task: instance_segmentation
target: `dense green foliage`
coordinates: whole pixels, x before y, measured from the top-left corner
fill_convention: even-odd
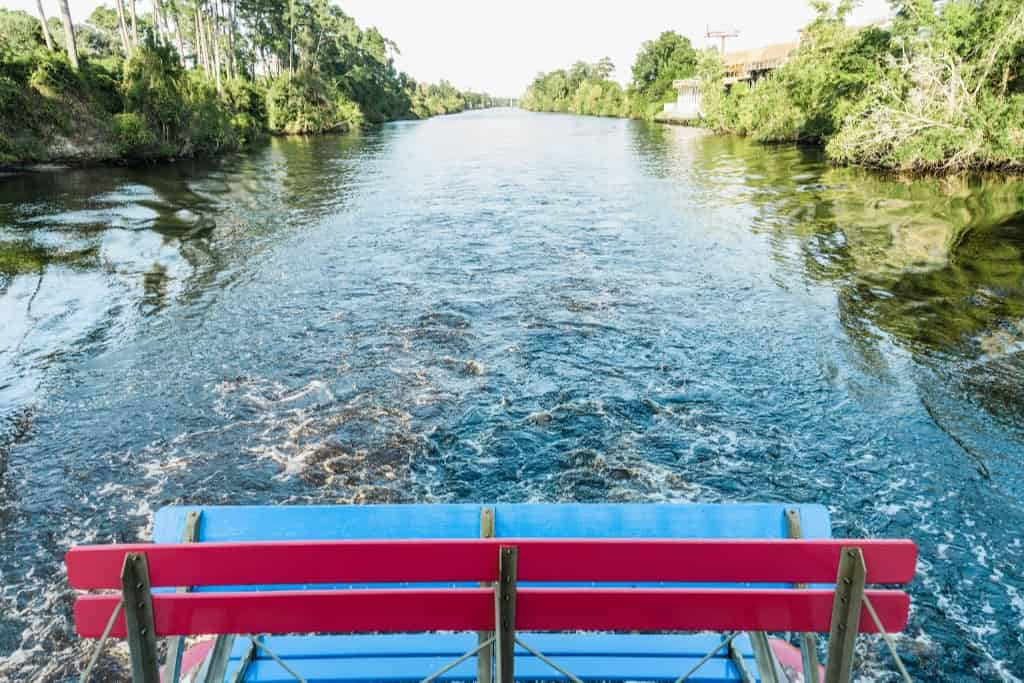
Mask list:
[[[896,18],[885,26],[849,27],[847,20],[858,0],[811,0],[817,16],[802,32],[800,45],[785,65],[752,83],[727,83],[724,62],[714,49],[698,55],[686,39],[670,31],[643,45],[632,68],[632,81],[626,89],[611,79],[613,69],[608,59],[596,64],[579,62],[572,67],[539,75],[524,94],[521,103],[528,110],[654,119],[665,103],[675,98],[672,80],[696,76],[701,80],[703,125],[720,132],[749,136],[761,142],[799,142],[825,145],[829,157],[838,162],[909,171],[953,171],[971,168],[1024,170],[1024,3],[1018,0],[891,0]]]
[[[150,0],[150,12],[142,13],[120,0],[111,8],[100,6],[73,31],[79,68],[73,68],[71,56],[62,51],[66,35],[58,19],[48,18],[53,49],[47,48],[39,19],[26,13],[0,10],[0,161],[149,159],[187,156],[233,149],[267,133],[306,134],[356,129],[366,124],[404,118],[421,118],[496,105],[486,94],[461,92],[449,83],[420,84],[394,67],[395,45],[373,28],[363,29],[329,0],[200,0],[190,3]]]
[[[825,144],[829,156],[836,161],[910,171],[951,171],[971,168],[1024,169],[1024,6],[1017,0],[951,0],[940,5],[929,0],[895,0],[896,18],[889,27],[849,28],[845,21],[854,3],[843,0],[836,6],[817,0],[817,17],[804,31],[800,47],[788,63],[752,86],[738,83],[727,90],[722,81],[724,70],[716,53],[703,55],[698,69],[703,83],[703,114],[707,125],[717,130],[747,135],[764,142],[804,141]]]
[[[673,32],[663,32],[658,39],[644,43],[632,69],[633,80],[626,89],[611,79],[615,69],[610,59],[605,58],[594,64],[578,62],[569,68],[538,75],[523,96],[521,105],[528,110],[603,116],[613,116],[652,119],[666,101],[675,99],[675,92],[672,87],[673,80],[692,76],[696,68],[698,55],[687,38]]]

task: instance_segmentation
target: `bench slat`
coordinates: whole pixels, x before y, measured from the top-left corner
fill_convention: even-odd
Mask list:
[[[670,505],[637,503],[591,504],[494,504],[497,537],[710,538],[787,538],[784,510],[792,508],[799,510],[805,538],[827,538],[832,535],[828,510],[822,505],[762,503],[701,504],[683,503]],[[198,540],[204,542],[410,538],[479,538],[480,504],[430,504],[302,506],[167,506],[155,512],[153,538],[158,544],[179,542],[187,511],[202,511]]]
[[[268,637],[265,642],[281,659],[343,659],[352,657],[388,659],[401,656],[446,657],[455,658],[477,646],[477,633],[429,634],[280,636]],[[532,633],[523,636],[529,644],[550,656],[593,656],[656,657],[703,656],[724,640],[721,634],[631,634],[593,633],[584,638],[572,633]],[[230,659],[238,661],[249,648],[248,639],[237,639]],[[741,635],[733,642],[746,656],[752,656],[752,648],[747,635]],[[728,657],[723,648],[715,656]],[[516,654],[526,654],[524,649],[517,647]]]
[[[494,591],[484,588],[333,591],[285,591],[246,593],[185,593],[159,594],[153,596],[155,628],[158,636],[254,633],[280,634],[301,632],[336,633],[451,631],[480,631],[494,627]],[[516,626],[517,630],[564,631],[689,631],[720,630],[829,632],[833,592],[821,590],[598,589],[553,589],[523,588],[517,591]],[[76,628],[83,637],[99,637],[120,599],[120,595],[86,595],[75,603]],[[904,592],[867,591],[880,618],[889,632],[901,631],[906,625],[910,599]],[[874,624],[865,611],[860,624],[863,632],[874,632]],[[121,614],[112,635],[124,637],[124,618]]]
[[[407,683],[414,683],[452,661],[441,657],[403,657],[388,660],[362,659],[287,660],[288,665],[310,683]],[[585,680],[610,681],[672,681],[698,663],[701,656],[652,658],[646,659],[602,656],[594,657],[563,657],[557,658],[558,663]],[[716,658],[707,662],[689,679],[687,683],[715,683],[738,682],[742,679],[732,662],[723,658]],[[247,683],[294,683],[295,678],[273,661],[262,659],[249,666],[246,678]],[[517,656],[515,667],[517,680],[542,681],[563,681],[567,680],[545,664],[532,657]],[[476,661],[469,660],[438,680],[476,682]],[[748,670],[756,670],[753,659],[747,661]]]
[[[518,546],[520,582],[600,582],[828,583],[834,581],[842,546],[862,547],[870,583],[901,584],[913,579],[917,554],[916,545],[906,540],[846,540],[568,539],[459,539],[451,540],[329,541],[82,546],[71,549],[66,556],[69,583],[77,589],[117,589],[125,553],[146,553],[153,587],[307,584],[471,582],[496,580],[497,550],[502,545]]]

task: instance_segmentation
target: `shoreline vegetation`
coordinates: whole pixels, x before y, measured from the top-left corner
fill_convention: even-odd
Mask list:
[[[610,79],[614,69],[609,59],[539,75],[520,100],[527,110],[652,120],[675,96],[673,80],[697,78],[701,83],[702,116],[695,124],[719,133],[746,136],[763,143],[801,143],[822,146],[831,162],[900,172],[949,173],[971,170],[1024,172],[1024,5],[1018,0],[891,0],[893,19],[883,25],[849,26],[848,17],[858,3],[854,0],[811,0],[817,16],[802,30],[800,45],[787,63],[753,83],[739,82],[726,87],[723,60],[716,50],[697,52],[686,38],[670,31],[643,45],[632,68],[632,80],[626,88]]]
[[[305,135],[348,131],[391,120],[418,119],[510,103],[482,93],[462,92],[444,80],[437,84],[419,83],[393,65],[397,46],[373,28],[364,29],[329,0],[150,0],[147,14],[131,0],[114,0],[114,7],[100,6],[83,23],[72,23],[66,0],[59,0],[62,18],[47,17],[40,2],[38,16],[0,8],[0,168],[55,163],[78,165],[164,161],[234,151],[269,135]]]

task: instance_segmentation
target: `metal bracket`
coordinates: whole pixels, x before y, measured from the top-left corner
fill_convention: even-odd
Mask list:
[[[493,658],[494,650],[493,645],[483,645],[495,636],[494,632],[482,631],[478,633],[478,645],[483,646],[477,656],[477,683],[491,683],[493,679]],[[490,507],[481,507],[480,512],[480,538],[493,538],[495,534],[495,509]],[[493,582],[481,582],[481,587],[493,587]]]
[[[168,639],[166,663],[164,678],[165,683],[178,683],[181,671],[182,657],[184,650],[184,638],[179,636]],[[198,538],[198,531],[201,511],[187,511],[185,517],[185,521],[182,542],[187,543],[196,542]],[[177,592],[188,592],[190,587],[178,587]]]
[[[514,683],[515,615],[518,549],[513,546],[504,546],[499,549],[499,583],[495,591],[497,674],[497,683]]]
[[[826,683],[849,683],[851,675],[855,643],[858,633],[866,579],[866,567],[861,549],[856,547],[843,547],[837,575],[826,664]]]
[[[820,668],[815,634],[809,633],[801,633],[799,637],[800,648],[804,678],[805,683],[820,683]],[[802,531],[799,510],[795,508],[788,508],[785,513],[788,537],[792,539],[802,539]],[[808,585],[804,583],[794,584],[794,589],[807,589]]]
[[[125,613],[133,683],[160,683],[152,600],[146,555],[139,553],[126,553],[122,570],[122,596]]]

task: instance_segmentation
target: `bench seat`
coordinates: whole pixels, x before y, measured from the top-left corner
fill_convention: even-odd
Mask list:
[[[498,538],[636,538],[774,539],[787,538],[786,509],[798,510],[804,539],[830,539],[831,526],[827,509],[817,505],[752,504],[723,505],[573,504],[501,504],[488,507],[494,510],[494,536]],[[439,539],[479,538],[482,505],[432,505],[166,507],[157,512],[154,523],[154,543],[181,543],[187,512],[201,512],[195,542],[283,541],[288,540]],[[279,636],[263,639],[266,646],[309,682],[418,681],[475,646],[476,634],[403,634],[397,635]],[[722,641],[720,635],[587,634],[525,634],[526,641],[584,680],[615,681],[637,680],[674,681]],[[743,680],[725,647],[688,680],[710,682]],[[246,670],[245,681],[266,683],[295,680],[260,649]],[[566,680],[542,662],[520,649],[515,657],[517,680]],[[755,680],[759,680],[749,637],[742,635],[733,643]],[[471,658],[437,680],[474,681],[476,663]],[[237,639],[225,681],[231,679],[250,643],[245,639]],[[248,587],[234,590],[260,590],[264,587]],[[658,584],[688,587],[696,584]]]
[[[476,634],[414,634],[379,636],[297,636],[269,637],[262,640],[273,652],[310,683],[382,681],[395,682],[417,681],[476,646]],[[528,643],[585,680],[618,681],[674,681],[722,641],[720,635],[523,634]],[[709,683],[741,680],[740,673],[724,650],[704,665],[689,681]],[[262,654],[247,667],[245,681],[264,683],[293,683],[294,678],[268,656]],[[518,647],[516,670],[518,679],[542,681],[565,681],[563,677]],[[476,677],[476,660],[469,660],[436,680],[443,681],[474,681]],[[747,670],[756,678],[756,665],[749,640],[744,634],[734,641],[744,658]],[[235,644],[228,670],[228,681],[250,646],[247,640],[238,639]]]

